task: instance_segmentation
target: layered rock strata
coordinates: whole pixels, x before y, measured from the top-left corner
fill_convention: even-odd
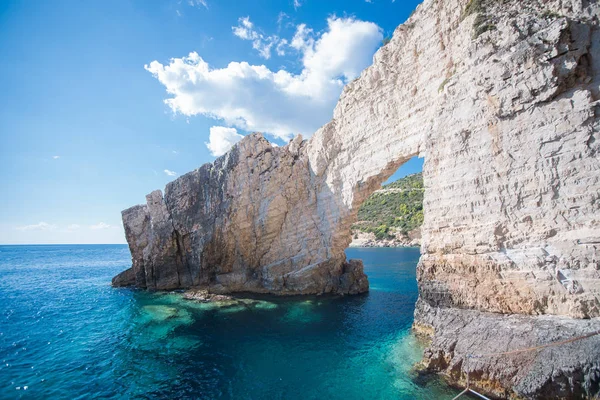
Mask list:
[[[516,314],[506,315],[470,310],[431,307],[426,302],[417,301],[415,331],[432,337],[419,368],[425,371],[442,372],[450,382],[465,387],[468,373],[471,387],[494,398],[572,399],[591,398],[600,392],[600,335],[588,336],[600,331],[600,319],[575,319],[558,316],[531,316]],[[582,338],[573,342],[561,343],[574,338]]]
[[[348,243],[340,243],[334,224],[340,216],[335,203],[310,170],[305,141],[300,136],[283,148],[274,147],[259,134],[253,134],[241,141],[226,155],[167,184],[164,195],[158,190],[148,195],[146,205],[135,206],[122,212],[126,236],[133,258],[133,267],[113,279],[114,286],[132,285],[149,289],[207,288],[216,293],[241,292],[267,292],[281,294],[318,294],[325,293],[354,294],[368,291],[368,282],[360,260],[346,261],[343,251]]]
[[[359,262],[346,262],[344,254],[359,204],[407,160],[416,154],[425,158],[423,174],[425,187],[421,256],[418,269],[421,311],[416,313],[416,326],[434,333],[433,350],[425,359],[433,360],[435,351],[443,349],[446,365],[456,365],[450,342],[435,341],[451,332],[454,336],[483,330],[453,327],[445,312],[467,315],[474,313],[520,314],[541,322],[533,316],[544,314],[590,320],[579,323],[597,325],[600,314],[600,54],[599,3],[585,0],[506,0],[426,0],[406,23],[397,28],[391,41],[377,52],[372,66],[345,87],[331,121],[305,142],[299,136],[285,147],[275,148],[259,135],[250,135],[235,146],[230,153],[168,184],[164,194],[152,192],[144,205],[123,211],[123,219],[134,267],[115,278],[114,283],[157,289],[204,287],[224,292],[243,291],[282,293],[352,293],[366,290],[367,282]],[[500,386],[525,397],[535,397],[546,387],[538,382],[520,391],[520,373],[507,380],[494,373],[489,375]],[[564,369],[571,392],[589,395],[598,390],[598,374],[586,384],[576,368]],[[559,319],[548,319],[548,324],[530,322],[532,337],[540,338]],[[486,341],[473,341],[471,353],[487,353]],[[536,353],[537,360],[547,360],[547,352]],[[532,364],[522,363],[514,367],[520,371]],[[593,370],[586,358],[581,367]]]

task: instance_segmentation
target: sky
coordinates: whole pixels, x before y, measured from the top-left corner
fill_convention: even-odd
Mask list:
[[[395,27],[405,21],[417,5],[418,0],[286,0],[280,1],[178,0],[4,1],[0,2],[0,138],[0,178],[3,187],[0,203],[0,244],[125,243],[120,214],[121,210],[144,202],[146,194],[226,152],[232,144],[250,132],[259,131],[276,144],[283,145],[297,133],[307,137],[330,119],[343,85],[357,76],[370,63],[383,38],[391,36]],[[422,160],[411,160],[393,178],[421,170]]]

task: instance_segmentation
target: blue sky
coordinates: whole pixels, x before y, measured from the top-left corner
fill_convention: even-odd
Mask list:
[[[4,1],[0,3],[0,86],[0,176],[3,186],[0,214],[0,243],[124,243],[119,211],[144,201],[145,194],[164,185],[177,176],[212,160],[241,136],[255,130],[270,132],[269,139],[283,145],[295,132],[307,135],[329,119],[342,85],[357,75],[369,63],[383,36],[390,36],[397,25],[407,19],[419,1],[388,0],[320,1],[315,0],[267,1],[184,0]],[[411,162],[401,174],[420,170],[421,162]]]

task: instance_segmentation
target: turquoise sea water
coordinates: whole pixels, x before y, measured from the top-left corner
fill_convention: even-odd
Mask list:
[[[348,249],[348,257],[363,259],[371,285],[370,294],[347,297],[260,297],[253,300],[224,307],[186,301],[178,294],[160,294],[110,287],[110,278],[130,265],[130,257],[126,245],[96,246],[0,246],[0,398],[60,399],[115,398],[290,399],[448,399],[455,393],[435,378],[415,380],[410,368],[420,357],[421,347],[410,334],[417,291],[415,276],[418,249]]]

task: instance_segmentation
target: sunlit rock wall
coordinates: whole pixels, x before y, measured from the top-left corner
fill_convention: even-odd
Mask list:
[[[307,144],[312,171],[323,177],[341,209],[353,209],[400,164],[413,154],[425,157],[424,173],[425,193],[422,256],[418,270],[421,299],[433,306],[468,308],[502,313],[557,314],[582,318],[600,316],[600,188],[599,133],[600,41],[598,2],[556,1],[426,1],[395,33],[392,41],[376,54],[373,65],[345,89],[330,124],[318,131]],[[347,221],[340,222],[339,242],[348,241]]]

